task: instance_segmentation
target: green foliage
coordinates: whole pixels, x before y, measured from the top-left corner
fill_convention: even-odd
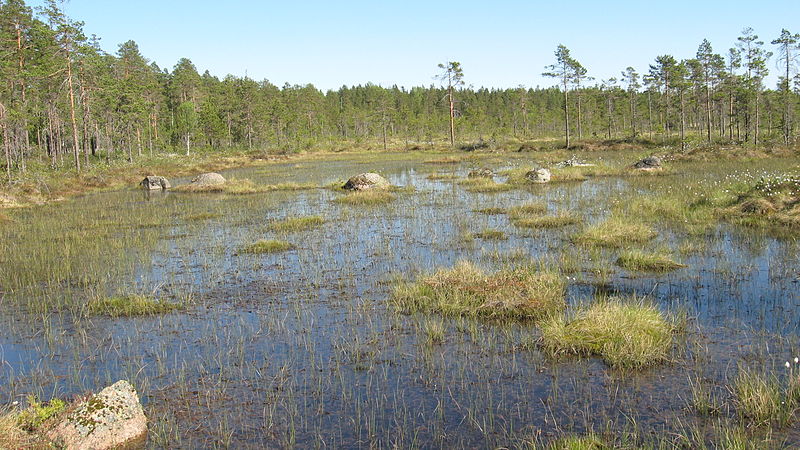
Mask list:
[[[22,429],[28,432],[36,432],[42,424],[51,418],[56,416],[65,410],[67,405],[63,400],[55,398],[48,402],[41,402],[34,396],[28,396],[28,402],[29,406],[25,410],[21,411],[17,417],[17,425]]]
[[[541,324],[543,349],[551,355],[572,354],[599,355],[612,367],[626,369],[639,369],[666,361],[669,357],[675,325],[654,305],[639,299],[610,298],[598,300],[591,304],[578,307],[571,317],[553,316]]]
[[[274,253],[286,251],[293,249],[293,245],[285,241],[277,240],[260,240],[252,244],[246,246],[241,249],[241,253],[252,254]]]
[[[307,216],[305,217],[291,217],[275,221],[270,224],[270,229],[277,232],[289,232],[302,231],[318,227],[322,225],[325,222],[323,218],[319,216]]]
[[[672,260],[668,254],[662,253],[649,253],[639,250],[628,250],[622,252],[617,259],[616,264],[625,269],[633,271],[652,272],[668,272],[679,268],[686,267],[685,265]]]
[[[645,243],[656,237],[656,232],[646,224],[630,222],[623,219],[613,217],[598,224],[592,225],[586,228],[573,237],[574,241],[580,244],[586,245],[615,248],[623,247],[634,244],[640,244]]]
[[[414,312],[434,312],[449,316],[471,316],[496,318],[539,319],[561,311],[565,306],[564,296],[566,284],[562,276],[550,270],[529,266],[525,266],[486,273],[468,261],[460,261],[452,268],[439,270],[414,283],[402,283],[394,288],[390,301],[400,310]]]
[[[125,295],[91,299],[86,306],[86,312],[91,315],[105,315],[113,317],[121,317],[162,314],[185,308],[184,305],[177,303],[172,303],[156,300],[140,295]]]

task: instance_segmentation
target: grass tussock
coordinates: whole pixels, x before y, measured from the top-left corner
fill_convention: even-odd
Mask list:
[[[621,253],[617,259],[616,264],[624,269],[632,271],[663,273],[682,268],[687,266],[673,260],[668,254],[662,253],[650,253],[639,250],[629,250]]]
[[[240,251],[241,253],[250,254],[262,254],[284,252],[293,249],[294,247],[291,243],[279,240],[260,240],[252,244],[243,247]]]
[[[794,416],[794,411],[797,405],[797,394],[790,384],[787,388],[775,375],[767,375],[751,370],[741,369],[733,383],[731,389],[739,415],[757,426],[774,424],[784,426],[790,423]]]
[[[474,212],[487,215],[499,215],[504,214],[506,213],[506,209],[501,207],[486,207],[488,208],[484,208],[473,210],[473,212]]]
[[[113,317],[123,317],[162,314],[185,308],[183,304],[158,301],[141,295],[126,295],[101,298],[95,298],[89,301],[86,308],[87,313],[91,315],[103,315]]]
[[[730,218],[740,224],[755,227],[776,227],[787,228],[793,231],[800,231],[800,177],[794,176],[786,176],[778,178],[763,179],[746,191],[740,194],[724,212]]]
[[[54,420],[62,414],[68,407],[67,403],[60,399],[53,399],[48,402],[41,402],[34,396],[28,396],[28,407],[20,411],[19,409],[0,410],[0,449],[38,449],[55,448],[44,436],[43,425]]]
[[[654,229],[643,223],[634,223],[621,219],[613,217],[605,221],[595,225],[589,226],[573,237],[574,241],[579,244],[594,246],[614,248],[620,248],[628,245],[645,243],[655,238],[657,234]]]
[[[333,200],[334,202],[344,204],[358,206],[370,206],[386,204],[395,200],[396,196],[390,192],[383,190],[374,190],[352,191]]]
[[[460,261],[452,268],[439,270],[414,283],[404,283],[397,286],[391,296],[391,301],[398,309],[409,312],[432,312],[450,316],[473,316],[499,318],[538,319],[563,311],[565,304],[565,281],[561,275],[549,270],[528,266],[502,270],[488,274],[468,261]]]
[[[543,202],[529,202],[524,204],[518,205],[511,208],[508,211],[509,216],[513,219],[518,218],[534,215],[538,215],[543,214],[547,212],[547,204]]]
[[[550,442],[545,448],[548,450],[602,450],[610,448],[600,437],[592,433],[584,436],[577,435],[561,437]]]
[[[464,179],[459,182],[468,192],[477,193],[494,193],[512,190],[515,187],[506,183],[498,183],[489,178],[481,177],[474,177],[472,178]]]
[[[488,228],[472,234],[473,238],[488,240],[504,240],[508,239],[505,233],[499,230],[491,229]]]
[[[570,318],[554,316],[541,324],[543,349],[553,356],[567,354],[598,355],[612,367],[624,369],[639,369],[667,361],[672,343],[672,336],[677,327],[653,304],[637,299],[611,298],[597,301],[587,306],[580,306]]]
[[[238,179],[232,178],[227,180],[224,184],[215,185],[197,186],[190,184],[179,186],[173,189],[180,192],[205,193],[224,193],[232,195],[246,195],[278,191],[289,191],[314,189],[318,187],[314,184],[308,183],[304,184],[296,183],[285,183],[266,185],[260,185],[248,179]]]
[[[451,173],[435,173],[427,176],[427,179],[433,181],[444,181],[455,180],[461,178],[457,174]]]
[[[581,221],[580,217],[568,212],[551,215],[512,218],[512,223],[516,226],[521,228],[538,229],[552,229],[577,224]]]
[[[274,221],[268,226],[272,231],[279,232],[291,232],[307,230],[321,226],[325,222],[323,218],[319,216],[307,216],[303,217],[292,217]]]

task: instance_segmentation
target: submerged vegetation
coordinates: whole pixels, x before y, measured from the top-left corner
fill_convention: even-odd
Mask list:
[[[307,216],[303,217],[289,217],[271,222],[269,226],[271,230],[278,232],[293,232],[302,231],[318,227],[325,223],[325,220],[320,216]]]

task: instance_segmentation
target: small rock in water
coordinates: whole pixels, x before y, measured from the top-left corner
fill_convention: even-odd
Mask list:
[[[531,170],[525,174],[525,178],[529,181],[535,183],[545,183],[549,182],[551,178],[551,174],[549,170],[545,168],[538,168],[540,169]]]
[[[49,439],[69,450],[86,449],[101,450],[119,447],[126,444],[131,444],[145,439],[147,434],[147,420],[135,389],[128,381],[121,380],[81,402],[63,417],[60,423],[47,433]]]
[[[480,178],[478,177],[487,178],[491,178],[494,176],[494,172],[490,169],[485,167],[479,169],[473,170],[468,173],[468,178]]]
[[[378,174],[374,173],[361,173],[350,178],[343,187],[344,189],[361,191],[359,190],[380,189],[384,189],[390,186],[389,182],[385,178]]]
[[[661,170],[662,168],[661,160],[658,157],[652,156],[643,159],[637,162],[632,167],[639,170]]]
[[[206,173],[199,175],[192,180],[191,184],[194,186],[209,186],[225,184],[226,180],[221,174],[212,172],[210,173]]]
[[[145,177],[140,184],[144,189],[149,190],[166,190],[171,188],[171,185],[168,179],[164,178],[166,177],[150,175]]]

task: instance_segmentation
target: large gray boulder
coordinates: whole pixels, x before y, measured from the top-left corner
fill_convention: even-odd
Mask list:
[[[350,178],[343,187],[344,189],[360,191],[362,190],[377,189],[387,189],[390,185],[389,183],[385,178],[378,174],[374,173],[361,173]]]
[[[157,176],[151,175],[145,177],[140,184],[145,190],[166,190],[172,188],[169,180],[161,176]]]
[[[191,181],[191,185],[199,187],[220,185],[225,184],[226,180],[222,175],[218,173],[211,172],[201,174],[196,177]]]
[[[633,168],[639,170],[662,170],[662,165],[661,161],[658,157],[653,156],[647,157],[637,162],[633,166]]]
[[[535,183],[548,183],[551,179],[551,173],[548,169],[544,168],[538,168],[530,171],[525,174],[525,179],[530,182]]]
[[[68,450],[81,449],[103,450],[143,441],[147,434],[147,420],[135,389],[128,381],[121,380],[76,405],[61,420],[47,435],[49,439]]]

